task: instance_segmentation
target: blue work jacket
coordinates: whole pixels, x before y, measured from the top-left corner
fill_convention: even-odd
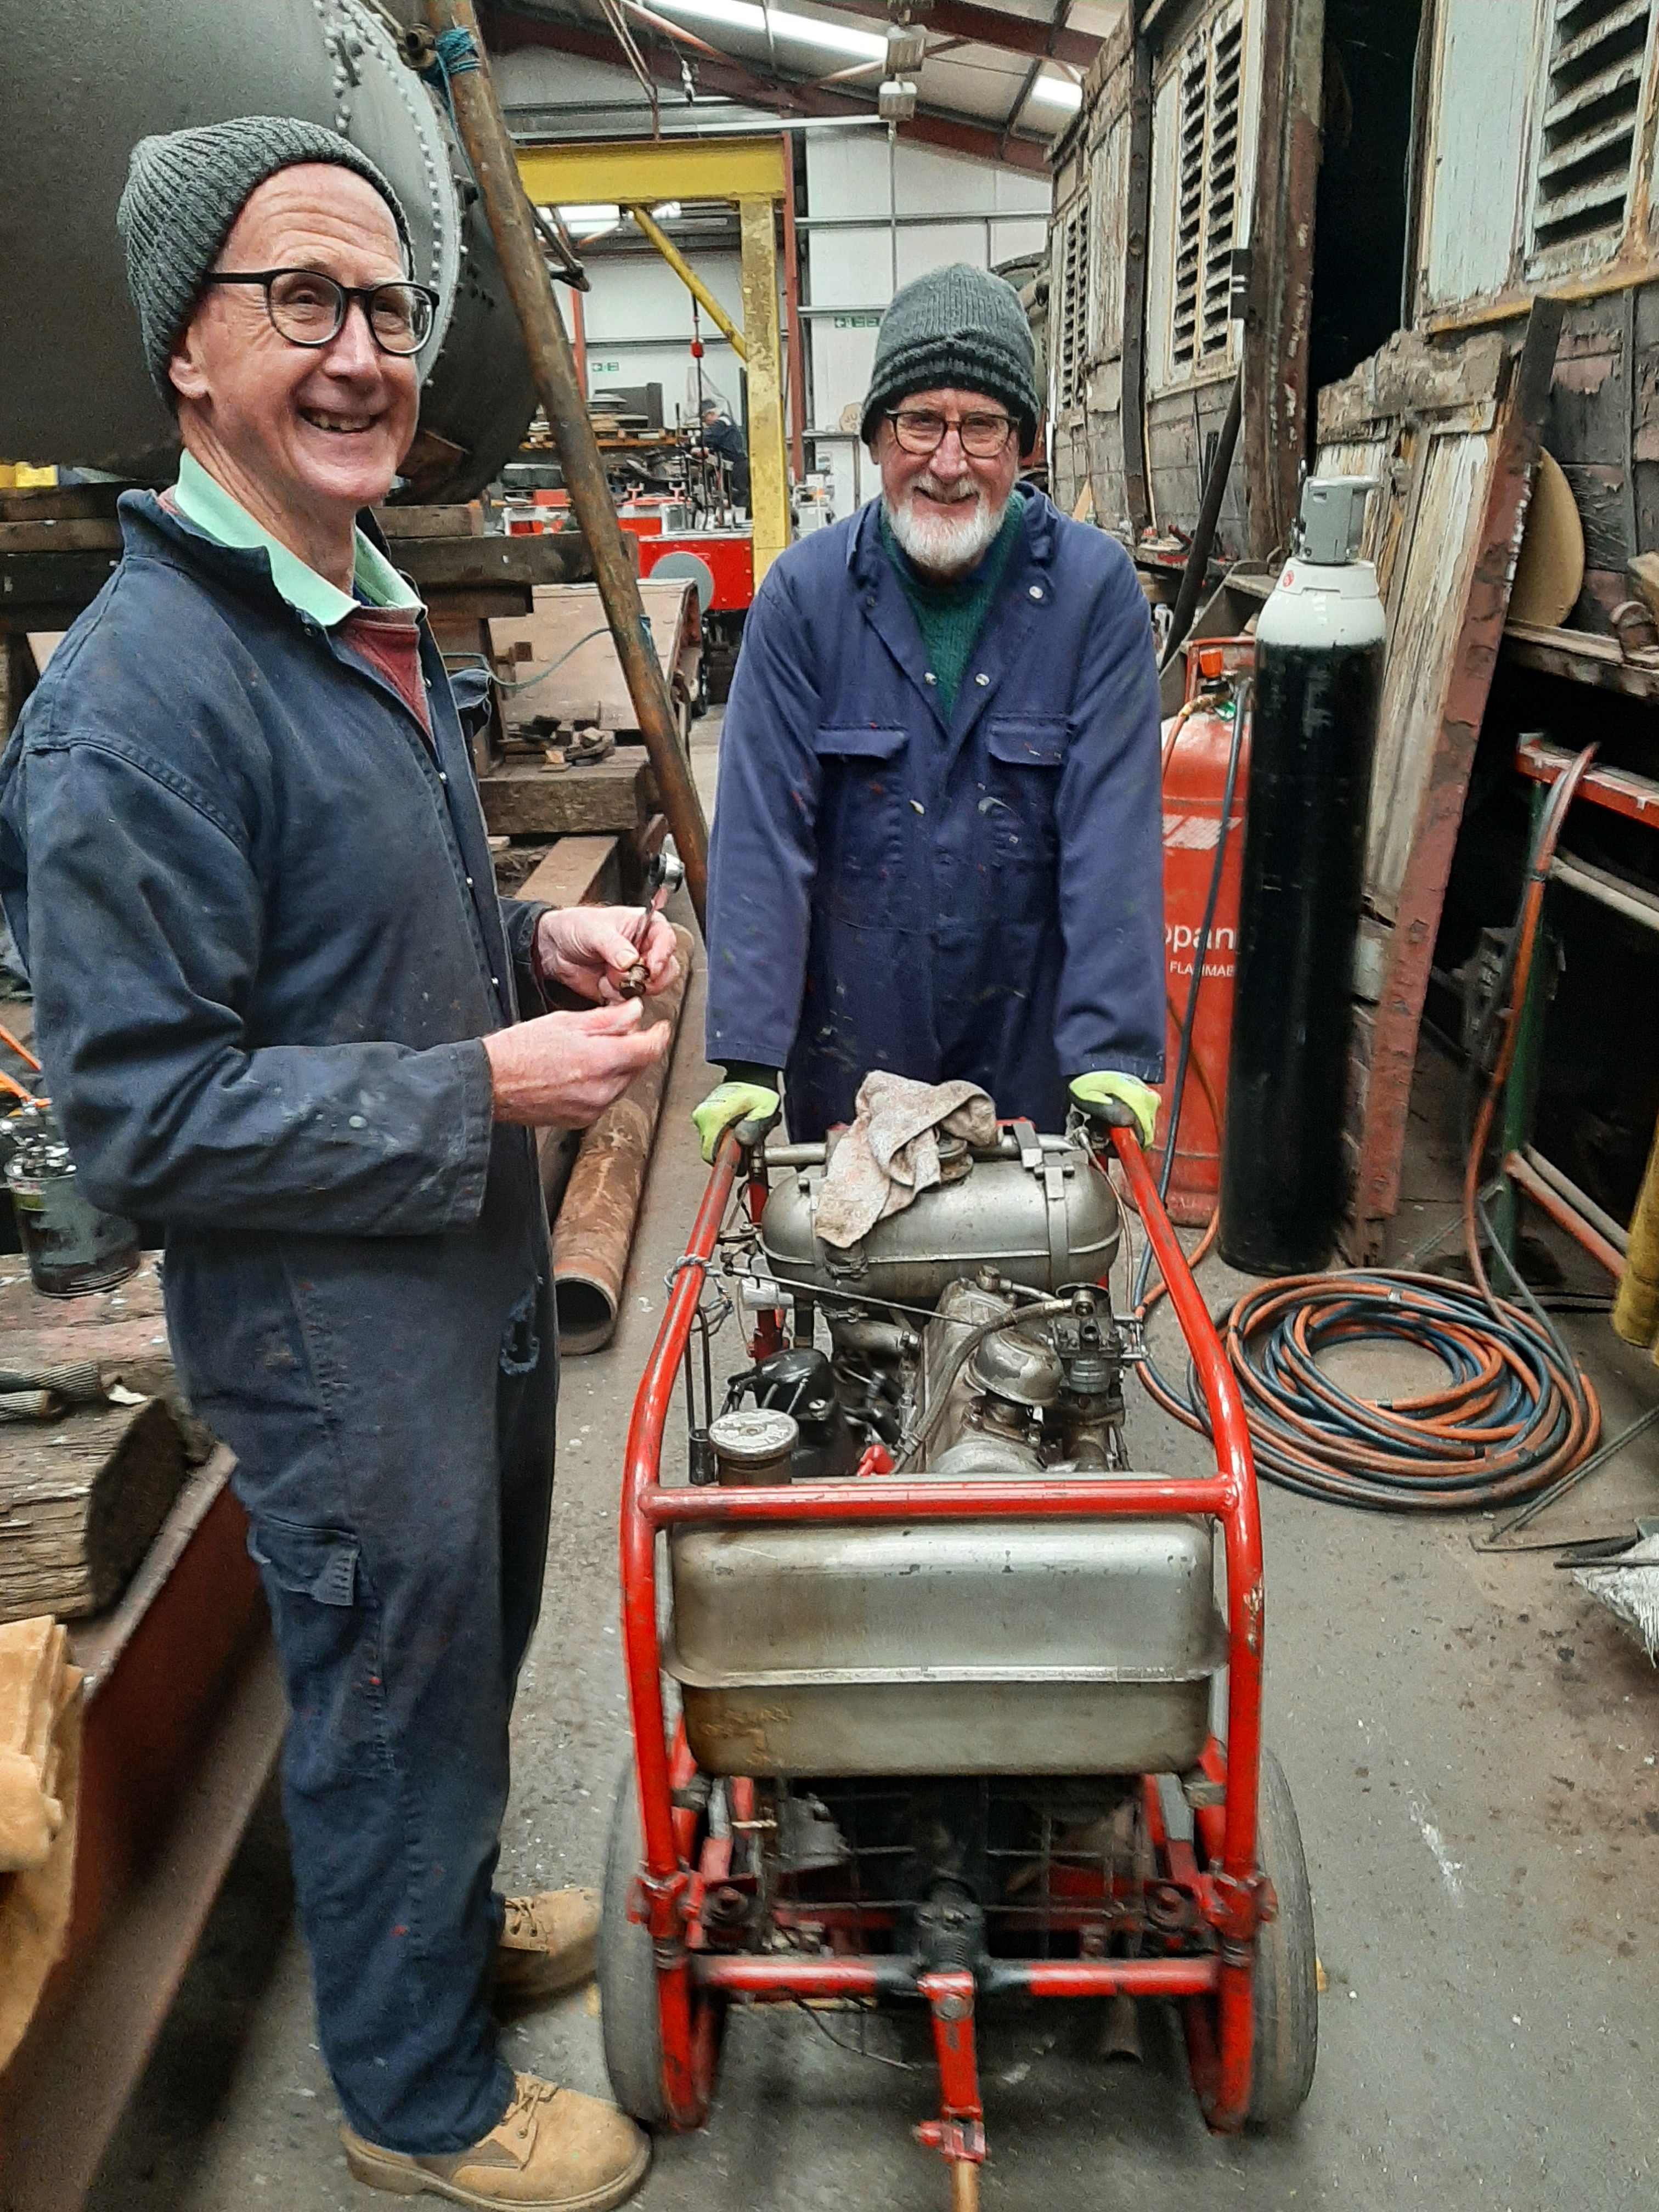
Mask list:
[[[175,1352],[191,1397],[258,1480],[262,1509],[313,1524],[320,1495],[363,1540],[401,1553],[432,1533],[376,1525],[375,1463],[417,1454],[438,1498],[495,1451],[497,1382],[547,1273],[545,1217],[531,1132],[495,1124],[484,1035],[514,1020],[539,908],[500,901],[464,729],[430,630],[420,637],[433,733],[343,635],[295,611],[276,591],[265,552],[222,547],[143,493],[120,501],[125,554],[107,585],[58,647],[0,762],[0,897],[36,991],[37,1034],[52,1096],[90,1199],[165,1231],[165,1295]]]
[[[1004,1115],[1062,1127],[1066,1080],[1100,1069],[1161,1078],[1165,1018],[1158,689],[1148,611],[1130,559],[1113,538],[1066,520],[1034,493],[946,724],[920,631],[879,537],[878,503],[788,550],[769,572],[750,611],[722,729],[708,893],[708,1058],[786,1068],[789,1127],[805,1139],[852,1117],[858,1085],[875,1067],[930,1082],[963,1078],[982,1084]]]

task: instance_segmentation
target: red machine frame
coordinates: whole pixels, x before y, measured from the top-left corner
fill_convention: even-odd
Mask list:
[[[1215,1948],[1201,1955],[995,1962],[994,1988],[1037,1996],[1162,1998],[1181,2000],[1193,2082],[1210,2127],[1230,2131],[1243,2125],[1251,2097],[1255,1933],[1275,1910],[1271,1887],[1256,1865],[1264,1602],[1259,1501],[1244,1411],[1232,1373],[1136,1141],[1115,1129],[1111,1140],[1202,1382],[1215,1440],[1216,1473],[1196,1479],[1127,1476],[805,1482],[780,1487],[665,1488],[658,1480],[665,1427],[707,1271],[744,1157],[732,1135],[723,1139],[636,1398],[628,1443],[621,1516],[623,1609],[643,1856],[630,1915],[650,1930],[657,1965],[664,2101],[672,2126],[693,2130],[707,2119],[718,2056],[718,2008],[725,1993],[777,2001],[917,1994],[929,2005],[942,2091],[940,2117],[916,2131],[951,2164],[954,2206],[974,2206],[985,2142],[974,2036],[975,1977],[968,1971],[914,1974],[904,1962],[878,1953],[812,1957],[711,1951],[704,1942],[703,1901],[730,1874],[732,1840],[708,1838],[692,1863],[698,1814],[676,1806],[695,1770],[682,1730],[671,1743],[666,1726],[658,1625],[657,1534],[672,1528],[757,1522],[860,1522],[1012,1517],[1212,1516],[1224,1534],[1229,1644],[1227,1744],[1212,1737],[1200,1765],[1220,1802],[1195,1807],[1194,1844],[1167,1832],[1155,1779],[1147,1778],[1143,1794],[1162,1880],[1181,1890],[1215,1935]],[[748,1181],[750,1212],[757,1219],[767,1183],[757,1158]]]

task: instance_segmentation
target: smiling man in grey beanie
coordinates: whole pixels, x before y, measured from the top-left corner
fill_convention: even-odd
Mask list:
[[[1114,538],[1070,520],[1016,477],[1041,416],[1031,336],[1015,294],[998,276],[961,264],[930,272],[897,292],[881,322],[860,428],[882,477],[878,501],[787,550],[769,572],[750,613],[722,731],[708,889],[708,1054],[727,1075],[695,1115],[708,1153],[722,1127],[786,1106],[792,1134],[809,1139],[853,1117],[860,1083],[878,1068],[932,1084],[964,1078],[987,1089],[1001,1114],[1058,1130],[1071,1103],[1153,1136],[1165,1023],[1158,688],[1147,608],[1128,556]]]
[[[118,213],[145,356],[185,448],[172,489],[122,497],[123,560],[57,651],[0,764],[0,896],[35,986],[40,1045],[82,1185],[98,1204],[162,1229],[169,1334],[193,1406],[232,1449],[291,1704],[283,1792],[324,2054],[340,2095],[349,2169],[374,2187],[490,2207],[603,2212],[632,2193],[649,2162],[646,2139],[613,2107],[514,2072],[498,2051],[491,2002],[538,2002],[592,1972],[598,1911],[588,1890],[507,1901],[494,1893],[514,1683],[539,1606],[550,1507],[557,1338],[533,1124],[586,1125],[667,1042],[615,988],[641,956],[653,989],[672,975],[672,933],[660,921],[640,954],[609,909],[557,910],[498,899],[461,711],[419,603],[362,511],[385,498],[417,422],[416,356],[432,332],[437,296],[412,279],[409,229],[391,185],[358,149],[312,122],[256,116],[143,141]]]

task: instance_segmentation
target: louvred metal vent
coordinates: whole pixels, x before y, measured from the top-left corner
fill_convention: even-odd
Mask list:
[[[1062,305],[1056,361],[1058,374],[1057,403],[1061,410],[1082,403],[1087,366],[1088,290],[1090,270],[1090,200],[1087,191],[1080,195],[1065,223],[1062,236],[1060,295]]]
[[[1624,227],[1627,210],[1646,57],[1656,0],[1553,0],[1551,46],[1534,193],[1532,245],[1542,251]]]
[[[1237,13],[1230,13],[1197,35],[1182,59],[1178,109],[1176,239],[1171,351],[1176,365],[1189,367],[1224,351],[1228,341],[1232,260],[1238,232],[1238,170],[1243,26]]]

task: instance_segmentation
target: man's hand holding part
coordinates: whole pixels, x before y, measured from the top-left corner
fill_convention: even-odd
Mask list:
[[[678,971],[674,927],[659,914],[653,914],[638,945],[629,934],[642,920],[639,908],[574,906],[548,910],[536,926],[535,956],[538,977],[592,1000],[614,1006],[623,996],[622,985],[637,963],[646,969],[643,996],[656,995],[671,985]]]
[[[636,1001],[576,1012],[555,1012],[501,1030],[482,1040],[490,1066],[495,1121],[526,1126],[586,1127],[625,1091],[638,1072],[661,1057],[672,1040],[673,1024],[665,1020],[643,1028],[641,1006]],[[673,964],[670,930],[670,969]]]

